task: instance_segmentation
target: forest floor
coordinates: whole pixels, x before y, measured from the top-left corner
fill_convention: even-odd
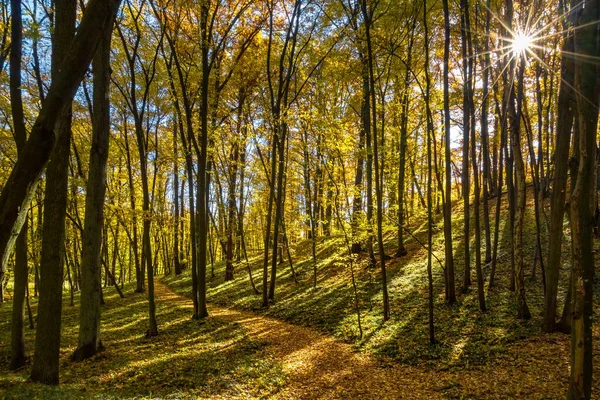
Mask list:
[[[526,227],[525,242],[527,300],[533,317],[528,322],[515,319],[514,296],[508,289],[509,259],[506,230],[502,222],[496,288],[486,288],[487,313],[478,311],[476,286],[460,294],[463,265],[460,209],[455,209],[454,236],[458,305],[444,305],[443,280],[440,266],[434,264],[436,346],[428,344],[426,252],[410,235],[406,240],[409,255],[387,261],[391,311],[391,319],[383,324],[379,269],[367,268],[364,254],[353,262],[364,334],[359,337],[350,270],[344,237],[319,238],[317,245],[317,289],[313,288],[311,241],[300,241],[291,248],[298,283],[294,281],[288,261],[279,265],[275,301],[268,309],[261,308],[261,296],[253,293],[245,263],[236,263],[236,280],[224,282],[224,262],[214,263],[214,276],[208,280],[209,318],[200,321],[192,320],[191,275],[188,267],[180,277],[171,275],[158,279],[156,290],[159,337],[144,339],[147,323],[147,301],[144,293],[135,293],[133,284],[124,285],[125,298],[121,300],[111,286],[104,289],[105,304],[102,310],[102,337],[106,350],[88,361],[73,364],[67,360],[77,344],[79,307],[77,294],[72,307],[67,292],[64,297],[60,387],[49,387],[28,382],[30,363],[17,372],[9,372],[11,302],[0,304],[0,399],[145,398],[294,398],[419,399],[564,399],[569,373],[569,336],[558,333],[546,334],[540,330],[543,299],[540,269],[534,276],[532,266],[535,237],[530,206]],[[569,240],[566,236],[559,300],[561,308],[568,274]],[[600,326],[594,324],[594,371],[600,371]],[[257,285],[260,281],[262,262],[259,252],[251,257],[249,265]],[[443,259],[443,232],[439,218],[433,244],[437,256]],[[426,238],[425,226],[416,224],[421,218],[416,214],[411,221],[412,233],[422,241]],[[386,253],[394,254],[396,237],[392,226],[386,227]],[[31,355],[36,331],[26,328],[26,351]],[[600,285],[595,284],[595,313],[599,305]],[[594,380],[593,397],[600,397],[600,384]],[[33,315],[37,310],[37,298],[32,298]],[[483,274],[489,279],[490,268],[486,264]]]
[[[144,339],[146,303],[144,294],[135,294],[132,287],[127,288],[125,300],[107,292],[103,318],[103,337],[106,350],[93,358],[80,363],[70,363],[67,358],[76,345],[78,307],[66,305],[63,317],[63,344],[61,352],[61,385],[53,388],[27,381],[29,365],[17,372],[7,372],[9,325],[9,307],[1,307],[0,376],[0,398],[40,399],[107,398],[288,398],[423,399],[492,399],[556,399],[563,398],[568,366],[568,340],[566,336],[557,334],[525,339],[508,346],[504,354],[490,363],[462,368],[433,368],[421,365],[414,366],[374,357],[318,331],[255,313],[214,306],[210,307],[210,318],[203,321],[191,321],[192,301],[176,293],[160,281],[156,284],[157,316],[160,324],[159,337]],[[33,342],[33,331],[27,330],[28,344]]]

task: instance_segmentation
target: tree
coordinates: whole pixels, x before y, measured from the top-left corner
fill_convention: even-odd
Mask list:
[[[10,365],[11,369],[17,369],[24,365],[26,360],[23,327],[23,312],[25,301],[26,288],[28,284],[27,224],[25,221],[16,243],[14,273],[14,290],[11,326],[11,358]],[[10,66],[10,93],[14,135],[18,151],[21,155],[27,139],[27,135],[24,118],[23,104],[21,92],[22,32],[22,24],[21,1],[11,0],[11,41],[9,62]],[[6,267],[2,264],[0,275],[3,275]],[[0,287],[3,280],[0,276]]]
[[[113,19],[120,4],[120,0],[112,0],[108,2],[101,0],[90,0],[82,17],[77,33],[64,57],[60,71],[53,81],[43,103],[42,108],[31,130],[29,138],[23,149],[23,158],[15,164],[5,184],[6,187],[11,187],[11,191],[3,191],[0,195],[0,252],[2,261],[0,265],[4,265],[10,254],[27,215],[27,207],[31,201],[43,170],[53,152],[57,137],[55,130],[55,124],[63,108],[70,103],[90,63],[102,33]]]
[[[31,376],[33,381],[49,384],[58,384],[59,376],[59,362],[62,298],[65,231],[65,224],[68,190],[69,157],[71,142],[72,107],[68,103],[59,111],[60,115],[56,122],[56,142],[53,153],[46,169],[46,187],[44,199],[44,214],[40,270],[40,298],[38,310],[38,326],[36,332],[34,360]],[[68,45],[74,36],[75,31],[77,4],[75,0],[56,0],[55,5],[55,28],[53,38],[52,63],[52,75],[56,79],[62,61],[67,57]]]
[[[455,285],[454,264],[452,236],[452,211],[451,194],[452,190],[451,173],[451,151],[450,147],[451,137],[451,125],[449,90],[449,79],[448,75],[449,69],[450,43],[450,21],[448,0],[443,0],[444,24],[444,54],[443,77],[444,119],[445,141],[445,190],[444,217],[444,224],[446,283],[446,301],[450,304],[456,303]]]
[[[524,282],[523,247],[523,228],[526,204],[526,192],[525,169],[521,148],[521,124],[522,106],[524,94],[524,71],[526,63],[524,53],[519,53],[512,56],[509,66],[511,70],[511,83],[515,73],[517,74],[517,93],[515,97],[514,91],[510,90],[508,97],[508,113],[510,120],[510,124],[512,156],[514,159],[516,188],[515,221],[513,233],[513,252],[516,264],[516,276],[515,274],[517,314],[519,318],[527,319],[531,316],[527,305]],[[507,0],[506,4],[508,21],[512,21],[513,9],[512,0]]]
[[[373,63],[374,63],[371,39],[371,31],[373,20],[374,6],[367,6],[367,0],[362,0],[361,7],[365,29],[365,38],[367,50],[366,54],[368,77],[368,92],[370,96],[370,101],[365,104],[373,110],[366,115],[372,116],[373,150],[373,160],[375,164],[375,181],[377,224],[377,237],[379,254],[382,285],[383,303],[383,320],[387,321],[390,315],[389,308],[389,299],[387,285],[387,274],[385,264],[385,257],[382,228],[383,212],[383,198],[383,190],[380,178],[381,173],[379,166],[379,148],[377,130],[377,117],[374,70]],[[371,123],[369,118],[369,124]]]
[[[574,33],[574,48],[578,58],[575,65],[575,93],[577,108],[577,128],[579,132],[579,154],[577,178],[571,197],[571,217],[573,260],[572,273],[572,299],[571,370],[568,399],[591,399],[593,349],[592,349],[593,277],[594,264],[592,231],[594,190],[597,146],[596,141],[598,122],[598,108],[600,101],[600,94],[597,64],[586,62],[586,56],[595,59],[600,55],[598,27],[598,17],[600,13],[600,0],[590,0],[583,3],[577,17],[577,28]]]
[[[546,274],[546,291],[544,299],[544,318],[543,327],[546,332],[553,332],[556,328],[557,293],[559,281],[559,272],[563,234],[563,221],[567,188],[568,162],[575,101],[573,90],[574,84],[574,63],[571,57],[563,57],[561,64],[561,80],[558,97],[558,109],[554,157],[555,166],[552,195],[550,201],[551,205],[549,227],[549,241]],[[569,29],[564,29],[562,50],[565,54],[574,52],[573,37]],[[563,27],[567,28],[568,22],[563,18]]]
[[[427,164],[428,168],[427,177],[427,213],[428,235],[427,280],[428,278],[428,308],[429,338],[430,344],[436,344],[434,325],[434,304],[432,268],[432,243],[433,234],[432,201],[432,159],[431,155],[432,151],[433,118],[429,103],[430,90],[429,61],[429,38],[427,16],[427,2],[424,0],[423,7],[424,40],[425,46],[425,71],[426,89],[424,95],[424,99],[427,116]]]
[[[90,162],[87,183],[84,230],[82,236],[82,254],[80,316],[78,346],[70,359],[78,361],[91,357],[104,348],[100,339],[100,303],[102,259],[101,255],[104,219],[104,205],[106,189],[106,167],[108,156],[110,132],[110,102],[109,97],[110,75],[110,57],[112,29],[107,29],[98,47],[92,63],[94,75],[94,84],[92,126],[92,141],[90,153]]]
[[[473,56],[471,36],[471,30],[469,6],[469,0],[461,0],[460,4],[461,14],[461,38],[463,65],[463,141],[462,168],[462,176],[461,180],[464,211],[464,274],[462,291],[466,292],[471,284],[470,249],[470,202],[469,143],[472,127],[473,95],[472,90],[473,74]],[[471,146],[475,146],[474,142]]]

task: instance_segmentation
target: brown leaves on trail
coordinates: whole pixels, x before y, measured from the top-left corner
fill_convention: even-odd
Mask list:
[[[52,388],[27,382],[28,367],[17,373],[8,373],[5,361],[0,361],[0,393],[7,398],[91,398],[95,397],[140,398],[245,398],[312,399],[434,399],[455,398],[492,399],[524,398],[531,399],[564,399],[568,376],[568,337],[560,334],[544,335],[518,341],[507,346],[504,352],[488,364],[466,367],[429,368],[425,365],[409,366],[390,361],[376,361],[363,352],[356,352],[354,348],[308,328],[247,312],[211,307],[209,319],[201,321],[191,321],[192,301],[177,294],[158,281],[156,288],[160,336],[150,339],[143,338],[146,322],[146,304],[143,294],[128,293],[127,299],[118,299],[116,294],[107,295],[107,304],[103,311],[103,341],[107,350],[91,359],[80,363],[68,363],[68,356],[76,344],[78,308],[65,308],[61,374],[61,386]],[[6,347],[10,309],[0,309],[0,327],[1,359],[8,355]],[[32,332],[27,332],[27,342],[32,344]]]

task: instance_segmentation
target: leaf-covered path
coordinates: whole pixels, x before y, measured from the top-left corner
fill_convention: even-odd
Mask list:
[[[210,318],[243,325],[249,338],[265,344],[265,356],[274,358],[280,362],[286,380],[278,392],[272,394],[272,398],[317,399],[446,399],[452,398],[489,399],[524,398],[533,399],[563,399],[566,393],[568,368],[568,337],[560,334],[545,335],[541,338],[523,340],[512,346],[505,357],[487,365],[466,368],[440,370],[435,368],[415,367],[392,362],[379,362],[365,354],[354,350],[350,345],[342,343],[311,329],[252,313],[214,306],[209,308]],[[162,300],[182,304],[192,309],[192,301],[175,293],[162,283],[158,283],[157,292]]]
[[[356,352],[349,346],[322,335],[313,330],[255,314],[228,309],[210,307],[210,318],[241,324],[247,331],[249,338],[266,344],[266,353],[280,361],[286,378],[286,383],[279,393],[274,394],[274,398],[308,398],[331,399],[338,398],[371,399],[388,398],[392,399],[411,398],[431,399],[444,398],[435,388],[439,388],[439,382],[436,383],[434,375],[410,366],[395,365],[386,367],[379,365],[365,355]],[[162,283],[158,283],[156,289],[157,295],[161,300],[188,305],[191,311],[193,305],[191,300],[178,295]]]
[[[564,399],[568,376],[568,337],[560,334],[544,335],[523,339],[507,346],[505,353],[483,365],[459,366],[442,366],[434,364],[407,365],[385,359],[378,359],[310,328],[298,326],[259,314],[209,305],[210,318],[200,321],[191,320],[192,302],[158,280],[156,284],[157,311],[159,337],[144,339],[147,322],[147,301],[144,293],[134,293],[134,286],[125,287],[126,298],[120,300],[112,288],[105,288],[105,304],[102,313],[102,337],[106,350],[93,358],[80,363],[69,362],[68,357],[76,347],[79,306],[69,306],[66,297],[63,309],[60,386],[50,387],[32,383],[28,378],[31,364],[16,372],[8,371],[10,335],[10,306],[5,302],[0,309],[0,398],[87,399],[196,399],[239,398],[324,399]],[[26,329],[26,344],[29,355],[34,341],[34,331]],[[595,381],[594,393],[600,393]]]

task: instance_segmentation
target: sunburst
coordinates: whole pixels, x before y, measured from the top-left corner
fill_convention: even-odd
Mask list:
[[[584,8],[585,0],[581,0],[578,4],[573,4],[568,10],[563,10],[549,22],[540,25],[543,13],[539,13],[538,17],[534,19],[534,8],[530,8],[525,20],[515,26],[507,25],[503,18],[498,15],[483,2],[483,6],[502,27],[505,33],[499,38],[501,45],[488,51],[488,53],[497,53],[501,59],[506,56],[502,71],[497,75],[493,85],[497,84],[505,70],[511,65],[515,67],[519,64],[510,62],[517,59],[527,65],[531,59],[535,61],[543,68],[547,70],[554,69],[542,58],[540,51],[557,51],[556,48],[548,47],[547,43],[550,39],[565,35],[568,31],[572,34],[578,30],[593,25],[597,25],[600,21],[594,21],[576,26],[570,24],[576,14]],[[586,61],[600,64],[600,58],[573,52],[560,51],[562,55],[578,59],[586,59]],[[556,29],[560,21],[569,21],[564,24],[566,30]],[[572,85],[561,79],[564,83],[579,95],[582,95]],[[484,34],[492,39],[498,38],[497,36]],[[510,73],[510,79],[514,80],[514,73]],[[589,98],[584,100],[590,102]],[[491,64],[488,68],[492,68]]]
[[[511,40],[511,50],[513,54],[517,56],[524,55],[532,46],[534,41],[534,37],[533,37],[528,34],[524,32],[517,32]]]

